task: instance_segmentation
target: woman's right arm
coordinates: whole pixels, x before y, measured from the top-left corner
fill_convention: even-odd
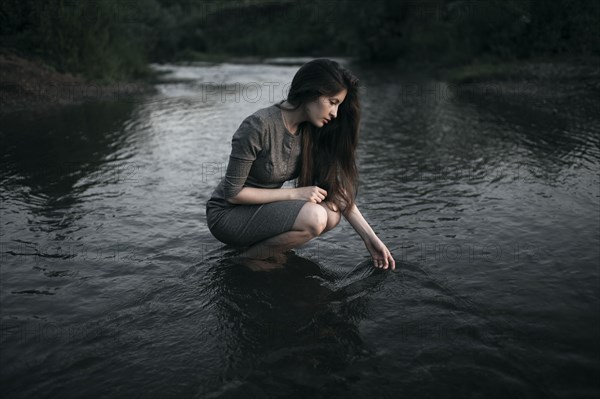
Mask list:
[[[271,202],[289,200],[294,199],[294,192],[295,188],[284,188],[270,189],[266,188],[244,187],[235,197],[228,199],[228,202],[235,204],[261,204]]]
[[[325,199],[327,195],[327,191],[317,186],[306,186],[308,187],[290,188],[282,188],[270,189],[250,187],[243,187],[235,197],[227,199],[227,201],[233,204],[261,204],[271,202],[289,200],[304,200],[308,202],[319,203]]]

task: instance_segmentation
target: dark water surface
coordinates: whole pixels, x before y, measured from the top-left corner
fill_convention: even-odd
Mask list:
[[[556,111],[514,105],[490,95],[456,96],[441,82],[414,79],[373,68],[353,68],[365,86],[359,160],[361,177],[358,207],[396,258],[396,272],[374,270],[364,244],[347,222],[295,251],[284,270],[257,274],[228,260],[237,250],[221,245],[207,230],[204,205],[225,169],[232,135],[244,117],[283,98],[297,66],[223,64],[214,66],[166,66],[172,79],[158,85],[159,94],[131,101],[82,104],[54,111],[20,112],[0,117],[1,160],[1,390],[3,398],[146,397],[389,397],[497,397],[582,398],[598,396],[600,368],[600,207],[600,117],[573,108]]]

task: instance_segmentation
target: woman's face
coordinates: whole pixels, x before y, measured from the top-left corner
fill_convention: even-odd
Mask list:
[[[342,91],[333,96],[321,96],[317,99],[306,104],[306,111],[309,121],[315,126],[319,128],[323,127],[326,124],[333,119],[336,118],[339,106],[344,100],[347,94],[347,89],[343,89]]]

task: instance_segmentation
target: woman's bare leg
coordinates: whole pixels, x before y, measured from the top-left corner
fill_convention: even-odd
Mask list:
[[[327,214],[327,223],[326,228],[322,231],[321,235],[326,232],[331,230],[338,225],[341,219],[341,213],[337,207],[332,203],[326,201],[319,204],[321,206],[326,210]],[[336,210],[331,210],[330,206],[334,209]]]
[[[285,260],[285,256],[283,252],[301,245],[307,242],[314,237],[305,231],[289,231],[259,242],[252,246],[239,255],[246,265],[255,270],[267,270],[277,268],[281,268]]]

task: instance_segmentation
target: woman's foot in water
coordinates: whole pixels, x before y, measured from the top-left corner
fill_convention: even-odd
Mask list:
[[[283,269],[288,257],[288,253],[292,251],[284,251],[286,252],[274,254],[268,257],[264,258],[256,258],[252,257],[245,253],[243,253],[233,258],[233,260],[244,265],[253,271],[268,271],[280,269]]]

